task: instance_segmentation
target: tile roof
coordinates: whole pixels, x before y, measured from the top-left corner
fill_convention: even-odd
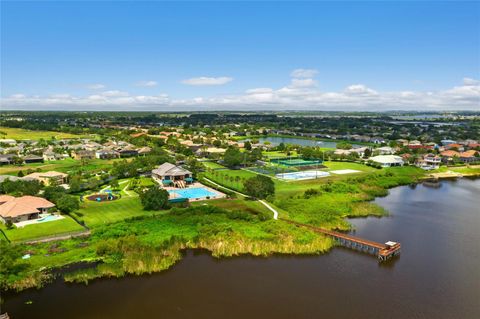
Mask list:
[[[41,208],[51,208],[55,206],[54,204],[49,201],[45,199],[40,197],[30,196],[15,197],[7,195],[0,195],[0,216],[4,217],[15,217],[23,215],[35,213],[39,213]]]

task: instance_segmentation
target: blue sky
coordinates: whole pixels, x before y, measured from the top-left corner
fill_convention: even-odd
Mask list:
[[[478,81],[480,70],[480,4],[476,2],[264,2],[10,2],[2,1],[1,24],[1,81],[2,105],[6,108],[56,109],[64,106],[71,109],[108,108],[164,109],[177,108],[243,109],[295,108],[304,109],[413,109],[422,107],[450,109],[480,109]],[[312,70],[298,77],[291,74],[296,69]]]

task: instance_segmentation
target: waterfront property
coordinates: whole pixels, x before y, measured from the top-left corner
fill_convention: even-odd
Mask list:
[[[16,197],[8,195],[0,195],[0,216],[1,220],[5,223],[9,222],[16,223],[29,220],[38,219],[41,214],[47,213],[49,209],[50,209],[56,206],[49,201],[41,197],[29,196]]]

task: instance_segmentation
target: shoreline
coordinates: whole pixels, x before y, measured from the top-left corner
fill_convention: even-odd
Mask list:
[[[105,268],[103,271],[99,271],[95,266],[93,270],[89,270],[90,274],[82,273],[75,279],[75,272],[65,272],[60,275],[65,282],[80,282],[87,283],[92,280],[99,278],[116,278],[128,275],[137,275],[160,272],[169,269],[182,259],[181,251],[187,249],[191,249],[195,250],[199,249],[208,251],[214,258],[225,258],[246,255],[267,257],[273,255],[286,255],[290,256],[317,255],[329,252],[336,245],[325,238],[321,238],[319,243],[306,249],[297,249],[301,247],[291,246],[287,242],[283,243],[279,243],[275,246],[270,246],[268,241],[261,239],[257,241],[247,241],[246,246],[242,247],[235,247],[234,242],[229,242],[224,238],[211,238],[205,237],[199,241],[193,242],[178,242],[164,248],[159,251],[158,247],[152,246],[147,247],[141,245],[137,247],[140,249],[146,249],[151,256],[160,253],[160,256],[167,256],[166,260],[161,261],[152,268],[123,270],[119,269],[116,263],[109,263],[108,258],[98,256],[94,258],[81,259],[66,263],[57,267],[49,267],[32,271],[30,278],[26,278],[26,285],[12,286],[7,289],[1,291],[16,293],[33,287],[40,288],[50,283],[52,273],[73,267],[78,264],[88,265],[95,264]],[[412,183],[404,183],[396,185],[392,187],[381,187],[388,192],[389,189],[414,183],[415,184],[431,179],[431,177],[418,175],[411,176],[413,179]],[[469,173],[455,175],[454,178],[463,177],[480,177],[480,173]],[[346,220],[352,218],[369,217],[371,216],[380,218],[384,216],[369,215],[347,216],[342,219]],[[133,260],[139,263],[143,263],[142,255],[138,255],[136,259],[132,256]],[[385,197],[381,195],[374,195],[371,199],[364,201],[369,203],[373,202],[377,197]],[[443,176],[438,179],[447,179],[453,177],[445,177]],[[236,235],[241,241],[243,237]],[[324,242],[320,250],[320,242]],[[90,243],[95,247],[95,242]],[[69,276],[70,280],[65,279]],[[283,225],[277,225],[279,228]],[[223,248],[219,249],[223,244]]]

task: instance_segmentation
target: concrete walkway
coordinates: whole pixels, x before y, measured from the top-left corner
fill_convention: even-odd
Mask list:
[[[238,191],[237,191],[223,186],[205,177],[204,178],[204,179],[216,186],[220,188],[228,190],[246,198],[246,197],[250,197]],[[278,211],[277,211],[266,202],[263,200],[257,200],[262,204],[268,209],[273,212],[274,216],[273,217],[276,221],[278,218]]]
[[[273,212],[274,216],[273,218],[276,220],[278,219],[278,212],[273,208],[266,202],[263,200],[259,200],[260,204],[261,203],[267,208],[271,211]]]

